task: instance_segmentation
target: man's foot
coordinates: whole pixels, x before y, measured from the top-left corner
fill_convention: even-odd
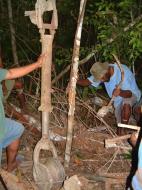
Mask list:
[[[3,168],[9,172],[11,172],[18,168],[18,167],[22,162],[23,160],[24,162],[24,156],[19,154],[18,156],[17,154],[16,161],[11,164],[7,164],[9,165],[6,167]]]
[[[135,147],[137,142],[138,136],[139,133],[137,132],[133,132],[131,136],[128,140],[128,141],[132,147]]]
[[[16,161],[8,165],[6,169],[8,172],[12,172],[16,169],[17,169],[20,163],[17,159]]]

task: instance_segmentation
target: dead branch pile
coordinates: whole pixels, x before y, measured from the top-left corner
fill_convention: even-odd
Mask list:
[[[113,113],[109,113],[106,117],[102,119],[97,116],[97,110],[99,106],[96,103],[96,97],[85,100],[80,99],[76,96],[76,104],[74,126],[74,132],[72,152],[71,165],[67,173],[70,175],[81,173],[85,176],[85,173],[90,173],[101,176],[104,173],[127,173],[130,168],[130,163],[122,156],[129,150],[125,148],[127,147],[130,149],[127,143],[125,141],[124,145],[120,140],[117,147],[117,141],[114,142],[109,140],[107,142],[111,142],[112,147],[106,148],[105,147],[105,139],[112,139],[110,138],[118,139],[115,133],[116,125]],[[67,124],[68,106],[67,97],[64,91],[55,88],[52,94],[52,108],[50,126],[50,137],[53,141],[58,151],[58,154],[62,162],[64,161],[64,155],[66,135]],[[31,137],[31,133],[27,129],[22,139],[22,143],[20,153],[22,153],[27,160],[23,163],[22,174],[24,177],[28,175],[32,182],[33,179],[32,176],[32,167],[33,161],[32,159],[33,149],[35,145],[38,140],[37,136],[36,139],[33,133]],[[38,128],[40,131],[40,114],[37,110],[40,104],[39,99],[32,96],[25,92],[26,98],[26,102],[28,109],[26,115],[32,118],[33,126]],[[11,98],[12,103],[18,107],[15,102]],[[42,157],[44,159],[44,152]]]

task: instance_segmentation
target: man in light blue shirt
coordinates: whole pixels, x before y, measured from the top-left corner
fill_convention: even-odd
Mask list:
[[[128,125],[130,117],[132,113],[132,109],[133,105],[139,101],[141,96],[141,93],[136,83],[135,78],[133,74],[127,66],[122,64],[122,67],[124,71],[124,79],[122,83],[120,88],[116,88],[121,80],[121,72],[119,68],[116,63],[112,64],[108,64],[107,62],[102,63],[100,62],[96,62],[92,67],[90,71],[92,75],[87,79],[79,80],[78,79],[77,84],[84,86],[91,85],[95,87],[97,87],[102,83],[104,83],[107,92],[110,98],[115,95],[114,104],[113,103],[115,110],[115,116],[118,124],[120,122]],[[124,129],[118,128],[117,131],[118,135],[122,135],[122,130]]]

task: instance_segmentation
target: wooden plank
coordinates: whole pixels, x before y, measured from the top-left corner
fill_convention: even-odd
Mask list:
[[[138,126],[130,125],[126,124],[118,123],[118,127],[125,128],[127,128],[139,131],[140,129],[140,127]]]

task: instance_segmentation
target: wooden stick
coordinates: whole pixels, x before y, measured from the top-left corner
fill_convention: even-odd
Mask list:
[[[130,125],[126,124],[118,123],[118,127],[125,128],[133,129],[134,130],[139,131],[140,129],[140,127],[138,126]]]
[[[119,89],[117,88],[121,88],[121,85],[124,79],[124,71],[118,58],[115,54],[112,54],[114,57],[119,68],[120,68],[121,76],[121,80],[117,86],[116,88]],[[115,96],[112,96],[111,100],[110,101],[107,106],[109,106],[107,107],[111,106],[115,98]]]
[[[107,148],[112,147],[112,143],[113,144],[120,141],[127,139],[131,137],[131,134],[127,134],[129,135],[120,136],[122,137],[117,137],[110,139],[105,139],[105,147]]]
[[[55,82],[59,80],[61,77],[62,79],[62,75],[63,77],[65,73],[66,74],[71,68],[71,64],[69,65],[55,77],[52,81],[52,85],[56,83]],[[87,62],[90,58],[94,56],[95,54],[96,53],[92,52],[83,59],[79,61],[79,65],[82,65]]]

